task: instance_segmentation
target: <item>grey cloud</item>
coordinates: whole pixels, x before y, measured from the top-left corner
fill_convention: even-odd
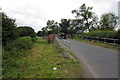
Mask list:
[[[2,2],[2,7],[3,9],[7,14],[9,16],[16,19],[18,21],[16,22],[18,26],[23,25],[32,26],[35,30],[36,31],[40,30],[42,27],[46,26],[46,23],[48,19],[52,19],[56,21],[58,21],[62,18],[74,18],[74,17],[71,13],[71,12],[73,9],[77,9],[82,3],[87,3],[89,7],[90,6],[93,6],[95,13],[99,16],[106,12],[114,12],[116,14],[118,13],[117,9],[118,11],[117,2],[120,0],[21,0],[23,1],[19,0],[2,0],[5,2]]]

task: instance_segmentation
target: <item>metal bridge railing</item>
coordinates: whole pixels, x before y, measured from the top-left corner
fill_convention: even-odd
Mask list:
[[[70,45],[71,45],[70,41],[69,41],[65,39],[60,39],[57,37],[56,36],[56,40],[63,46],[67,49],[70,54]]]
[[[120,45],[120,39],[116,39],[108,38],[94,37],[90,36],[79,36],[80,39],[92,41],[101,42],[110,44],[115,45]]]

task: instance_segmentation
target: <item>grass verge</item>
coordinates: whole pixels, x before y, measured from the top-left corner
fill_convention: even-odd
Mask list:
[[[42,39],[43,38],[38,38],[34,45],[32,49],[25,52],[29,53],[28,55],[15,60],[19,66],[17,68],[13,67],[7,70],[9,71],[3,75],[3,78],[83,78],[83,72],[81,68],[81,66],[78,62],[73,60],[74,59],[63,58],[65,57],[61,54],[59,52],[55,46],[55,44],[54,43],[48,44],[48,42],[47,41]],[[56,68],[56,70],[53,70],[53,68]]]
[[[102,47],[107,48],[113,50],[118,51],[119,48],[120,50],[120,46],[117,46],[116,44],[116,46],[105,43],[96,42],[92,41],[84,40],[78,38],[74,38],[71,40],[75,40],[86,43],[91,44]]]

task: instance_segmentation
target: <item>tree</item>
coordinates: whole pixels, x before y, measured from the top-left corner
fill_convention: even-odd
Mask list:
[[[65,19],[61,19],[61,23],[59,23],[60,28],[61,26],[61,31],[59,31],[67,34],[68,34],[68,29],[70,26],[70,20]]]
[[[107,29],[113,30],[117,23],[118,16],[117,16],[113,13],[105,13],[101,16],[100,25],[100,29],[104,29],[102,30]]]
[[[49,32],[49,30],[53,31],[51,32],[55,34],[59,33],[60,28],[58,27],[58,23],[53,20],[50,21],[49,19],[47,22],[47,26],[46,26]]]
[[[79,18],[82,22],[83,20],[83,25],[81,27],[84,27],[82,29],[85,31],[87,28],[90,32],[91,25],[93,21],[92,21],[94,17],[92,10],[91,12],[92,8],[93,7],[86,7],[86,5],[84,4],[82,5],[80,5],[82,6],[75,10],[72,10],[72,14],[75,14],[76,19],[79,20]],[[81,28],[80,28],[80,29],[81,29]]]
[[[71,28],[73,29],[73,33],[79,33],[77,32],[82,33],[83,33],[85,29],[84,26],[83,20],[81,19],[72,19],[70,22]]]
[[[48,33],[47,27],[43,27],[42,30],[41,28],[43,36],[47,35]]]
[[[43,35],[42,31],[38,31],[37,34],[37,36],[42,37],[40,36],[44,36]]]
[[[0,13],[1,14],[2,14],[2,42],[4,47],[8,42],[9,42],[16,39],[17,38],[17,34],[16,29],[17,28],[15,22],[15,20],[11,18],[8,17],[5,13]]]
[[[20,37],[26,36],[35,37],[36,35],[36,34],[33,28],[26,26],[21,26],[17,28],[17,31]]]
[[[92,17],[93,15],[90,25],[90,31],[97,29],[98,29],[99,25],[98,23],[99,23],[97,15],[94,13],[93,13]]]

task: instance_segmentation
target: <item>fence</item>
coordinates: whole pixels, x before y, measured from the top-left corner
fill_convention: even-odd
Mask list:
[[[58,37],[55,37],[57,41],[58,41],[60,45],[64,46],[68,51],[70,54],[70,47],[71,43],[67,40],[63,39],[59,39]]]
[[[120,39],[116,39],[108,38],[94,37],[95,36],[91,37],[93,36],[87,36],[79,35],[78,37],[81,39],[86,40],[98,42],[108,43],[109,44],[116,45],[120,45]]]

